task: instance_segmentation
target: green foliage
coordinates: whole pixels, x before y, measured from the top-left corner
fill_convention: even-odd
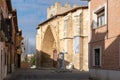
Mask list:
[[[24,62],[28,62],[27,55],[24,60]]]
[[[30,65],[35,65],[35,56],[34,56],[32,57],[31,58],[30,63],[32,64]]]

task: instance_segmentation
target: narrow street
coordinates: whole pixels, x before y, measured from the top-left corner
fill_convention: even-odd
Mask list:
[[[88,72],[68,72],[70,71],[62,72],[58,72],[55,70],[51,70],[45,69],[47,70],[33,69],[21,69],[17,70],[10,76],[9,77],[7,80],[88,80]]]

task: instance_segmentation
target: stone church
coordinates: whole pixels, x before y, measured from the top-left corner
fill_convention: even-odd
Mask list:
[[[62,66],[66,69],[68,69],[70,65],[74,66],[74,69],[78,70],[82,70],[87,71],[88,69],[88,7],[86,6],[79,6],[75,5],[72,7],[71,8],[70,4],[65,4],[63,7],[61,3],[58,2],[48,8],[47,11],[47,20],[46,20],[38,25],[37,30],[36,40],[37,60],[37,67],[54,68],[52,67],[58,68],[60,65],[59,61],[60,55],[61,53],[63,56],[62,60],[63,58]]]

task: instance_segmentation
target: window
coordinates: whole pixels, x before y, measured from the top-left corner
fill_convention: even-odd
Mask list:
[[[74,37],[75,36],[80,36],[81,31],[80,33],[81,21],[82,21],[81,18],[82,15],[80,14],[75,14],[73,19],[74,19],[73,25],[74,23],[73,27],[74,25],[73,30]]]
[[[78,15],[73,16],[75,17],[75,26],[80,26],[80,16]]]
[[[80,37],[76,37],[78,36],[74,37],[74,53],[76,54],[80,53]]]
[[[105,25],[106,23],[107,25],[107,7],[105,3],[103,6],[99,6],[98,9],[97,8],[94,12],[93,10],[92,21],[93,23],[92,24],[93,28],[97,28]]]
[[[65,36],[67,36],[67,31],[68,23],[68,19],[64,20],[64,28],[63,32],[64,30],[63,36],[67,37]]]
[[[105,13],[104,9],[102,10],[101,11],[97,13],[97,26],[99,27],[105,25]]]
[[[94,58],[93,56],[94,59],[93,60],[94,66],[100,66],[101,64],[101,53],[100,48],[96,48],[95,50],[94,48],[94,56],[93,54]]]

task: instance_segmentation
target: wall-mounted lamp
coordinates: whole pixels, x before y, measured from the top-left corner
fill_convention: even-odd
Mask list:
[[[8,15],[9,20],[10,19],[12,18],[12,14],[10,12]]]

